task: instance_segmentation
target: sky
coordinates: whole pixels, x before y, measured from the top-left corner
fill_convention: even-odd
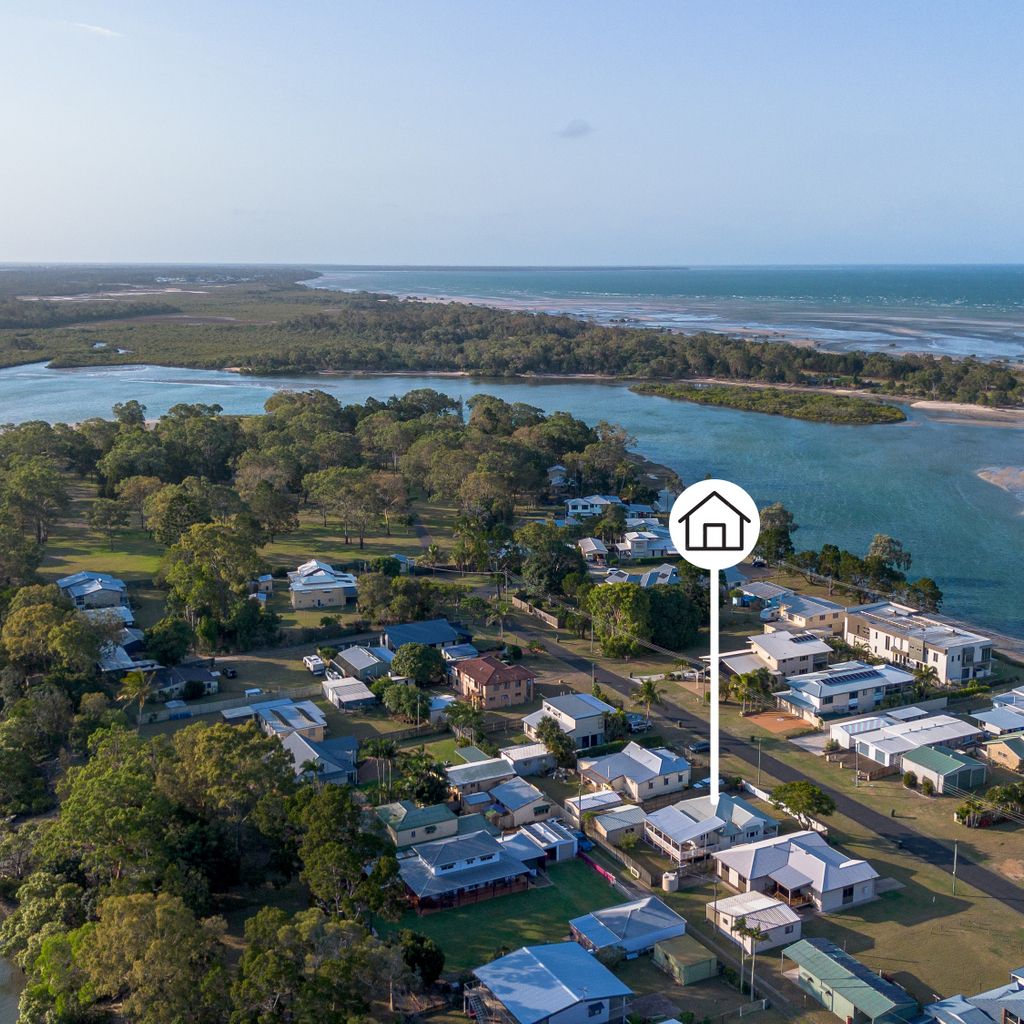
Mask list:
[[[386,0],[218,1],[4,0],[0,6],[0,261],[94,261],[533,265],[941,262],[1024,262],[1023,7],[1017,0],[841,2],[545,0]]]

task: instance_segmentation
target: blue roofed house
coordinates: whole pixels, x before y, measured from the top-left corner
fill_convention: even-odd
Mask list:
[[[450,647],[456,644],[469,641],[472,637],[461,629],[457,629],[445,618],[435,619],[401,624],[385,627],[381,639],[381,644],[392,651],[396,651],[405,643],[416,643],[440,649]]]
[[[544,699],[541,709],[526,716],[522,719],[524,732],[532,739],[538,739],[537,728],[545,717],[553,717],[561,730],[573,739],[577,749],[587,749],[605,743],[605,716],[615,712],[615,708],[589,694],[571,693]]]
[[[657,942],[686,934],[686,921],[656,896],[647,897],[596,911],[570,920],[570,932],[574,940],[592,953],[611,948],[620,949],[628,958],[650,951]]]
[[[503,828],[512,828],[552,816],[554,809],[550,798],[538,788],[519,776],[500,783],[490,790],[490,796],[498,812],[498,823]]]
[[[684,790],[690,781],[690,765],[687,759],[665,748],[647,749],[631,741],[621,751],[592,759],[580,759],[578,767],[583,779],[595,788],[605,788],[626,794],[632,800],[637,803]]]
[[[77,609],[113,608],[128,605],[127,584],[115,577],[105,573],[82,571],[57,580],[57,586]]]
[[[449,766],[446,770],[449,785],[454,794],[464,801],[466,797],[476,794],[489,792],[501,783],[506,782],[516,777],[515,771],[508,761],[500,757],[474,761],[464,764]]]
[[[473,970],[480,985],[466,989],[465,1010],[478,1021],[497,1019],[515,1024],[622,1024],[626,1016],[627,1002],[634,992],[575,941],[522,948]]]
[[[457,835],[412,846],[411,855],[399,859],[399,872],[409,892],[411,904],[419,911],[459,906],[527,888],[529,884],[530,870],[523,862],[513,856],[487,831],[482,830],[468,834]]]
[[[1010,979],[1008,983],[972,996],[956,995],[927,1005],[922,1009],[926,1018],[944,1024],[1022,1024],[1024,1020],[1024,966],[1010,971]]]

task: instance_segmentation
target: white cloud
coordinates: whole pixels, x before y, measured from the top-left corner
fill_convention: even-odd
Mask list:
[[[106,27],[87,23],[71,22],[65,22],[66,26],[95,35],[108,38],[123,38],[123,33],[117,31]]]

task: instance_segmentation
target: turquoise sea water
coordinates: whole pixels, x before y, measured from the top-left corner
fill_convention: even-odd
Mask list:
[[[413,268],[321,267],[323,276],[308,283],[315,288],[377,291],[431,298],[462,298],[487,304],[585,316],[604,323],[621,322],[691,331],[702,329],[735,332],[758,338],[808,339],[826,348],[919,352],[1024,361],[1024,266],[980,266],[718,267],[662,268]]]
[[[622,424],[637,438],[639,451],[691,481],[711,474],[736,481],[762,503],[781,499],[794,513],[801,528],[795,538],[798,548],[830,542],[862,552],[876,531],[899,537],[914,556],[912,575],[935,576],[947,596],[946,611],[1005,632],[1024,633],[1018,581],[1024,578],[1024,507],[1015,497],[977,477],[980,469],[1024,465],[1024,427],[975,424],[934,412],[908,409],[909,421],[897,425],[834,426],[634,395],[624,386],[572,380],[496,381],[420,376],[245,377],[225,372],[144,367],[52,371],[37,365],[0,370],[0,422],[39,419],[76,421],[90,416],[109,415],[113,403],[136,397],[154,417],[178,402],[217,402],[229,413],[257,413],[276,388],[322,388],[345,402],[362,401],[370,395],[383,399],[419,387],[432,387],[462,399],[482,391],[549,410],[566,410],[592,423],[603,418]]]

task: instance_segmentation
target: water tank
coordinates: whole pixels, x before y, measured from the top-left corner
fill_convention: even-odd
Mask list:
[[[678,891],[679,885],[679,878],[677,872],[664,872],[662,879],[662,887],[665,892],[674,892]]]

